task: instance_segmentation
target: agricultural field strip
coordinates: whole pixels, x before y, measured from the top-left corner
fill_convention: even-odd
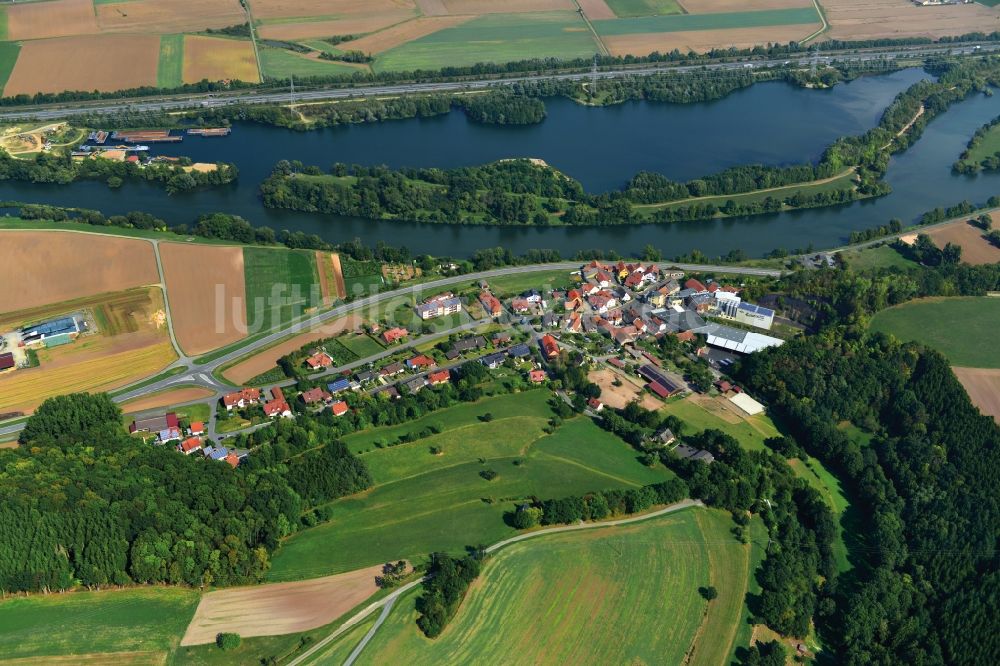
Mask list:
[[[705,507],[701,501],[687,499],[647,514],[597,523],[586,523],[542,529],[508,538],[487,547],[484,552],[493,553],[508,545],[550,534],[592,529],[614,527],[647,520],[692,507]],[[418,579],[403,586],[388,596],[373,603],[350,618],[331,634],[315,643],[311,648],[286,664],[285,666],[298,666],[306,662],[317,652],[376,610],[390,603],[394,603],[401,596],[423,582]]]
[[[612,36],[634,34],[675,32],[686,31],[737,29],[788,25],[811,24],[819,22],[819,16],[814,7],[751,11],[709,14],[689,14],[603,20],[593,21],[594,26],[600,36]]]

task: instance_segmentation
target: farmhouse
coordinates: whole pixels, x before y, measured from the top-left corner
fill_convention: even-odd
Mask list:
[[[400,327],[388,329],[383,332],[381,337],[386,344],[391,344],[408,336],[408,330]]]
[[[10,351],[6,353],[0,354],[0,373],[12,370],[16,367],[16,364],[13,355]]]
[[[446,292],[429,299],[415,308],[417,313],[423,320],[427,320],[438,317],[456,313],[462,311],[462,304],[460,299],[456,297],[450,292]]]
[[[222,399],[224,406],[228,412],[235,408],[243,408],[250,404],[255,404],[260,401],[261,393],[260,389],[252,388],[245,388],[238,391],[224,395]]]
[[[179,421],[175,413],[171,412],[161,416],[147,417],[134,420],[129,429],[129,433],[144,432],[160,432],[172,428],[177,428]]]

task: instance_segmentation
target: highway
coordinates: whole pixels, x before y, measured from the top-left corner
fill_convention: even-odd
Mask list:
[[[437,292],[454,285],[510,275],[557,270],[578,271],[583,261],[566,262],[507,267],[467,274],[451,276],[398,289],[382,292],[347,302],[299,321],[240,346],[209,362],[200,364],[194,359],[183,355],[167,370],[183,369],[176,374],[148,384],[139,381],[134,389],[125,389],[116,393],[114,401],[120,403],[180,386],[199,386],[213,391],[217,398],[233,389],[212,375],[218,369],[242,358],[263,350],[286,338],[312,329],[358,310],[372,307],[389,300],[412,295]],[[665,262],[659,262],[661,266],[691,272],[774,277],[781,277],[782,271],[772,269]],[[6,438],[23,430],[23,422],[0,426],[0,438]],[[375,358],[353,362],[349,367],[361,367]],[[426,341],[427,337],[421,335],[420,342]],[[463,325],[460,329],[465,330],[469,325]],[[344,369],[336,368],[333,372]]]
[[[732,62],[715,62],[693,65],[676,65],[665,63],[624,66],[596,71],[568,71],[514,76],[507,78],[486,78],[437,82],[418,82],[384,85],[377,84],[351,87],[327,87],[295,91],[294,102],[299,103],[424,93],[451,93],[495,87],[559,80],[574,81],[587,81],[594,77],[598,79],[611,79],[667,72],[686,74],[693,73],[775,67],[790,65],[806,67],[836,63],[853,64],[894,60],[898,58],[922,58],[944,55],[977,55],[1000,51],[1000,44],[986,42],[981,44],[933,45],[903,48],[821,52],[814,54],[799,54],[778,58],[761,59],[753,58]],[[11,120],[31,118],[41,120],[63,118],[83,113],[98,114],[116,113],[126,110],[137,112],[174,111],[196,108],[222,107],[238,104],[284,104],[290,101],[289,90],[272,90],[248,89],[215,94],[205,93],[162,96],[158,97],[59,103],[42,105],[29,105],[0,110],[0,120]]]

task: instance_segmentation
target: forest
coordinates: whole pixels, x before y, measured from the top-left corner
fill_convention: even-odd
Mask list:
[[[225,586],[260,581],[281,538],[300,528],[304,509],[371,486],[366,466],[336,441],[320,418],[277,423],[255,433],[259,446],[239,468],[180,453],[171,447],[146,445],[124,433],[120,411],[106,395],[73,394],[47,400],[26,423],[19,448],[0,450],[0,591],[62,591],[81,585],[89,588],[154,583]]]

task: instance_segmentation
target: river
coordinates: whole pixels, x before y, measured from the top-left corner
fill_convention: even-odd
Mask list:
[[[712,256],[740,248],[755,257],[775,248],[832,247],[843,243],[851,231],[874,227],[894,217],[910,222],[927,209],[968,199],[977,203],[1000,191],[1000,174],[957,176],[949,169],[976,128],[1000,114],[1000,97],[976,96],[958,104],[932,122],[916,145],[893,159],[886,177],[894,191],[886,197],[837,207],[754,217],[667,224],[608,227],[489,227],[378,221],[264,209],[256,190],[278,160],[293,159],[327,168],[334,162],[447,167],[479,164],[506,157],[538,157],[577,179],[591,192],[619,188],[639,170],[658,171],[675,180],[690,179],[736,165],[755,162],[782,165],[819,160],[825,147],[840,136],[861,133],[874,126],[893,97],[927,74],[914,68],[891,74],[861,78],[826,91],[808,90],[777,82],[758,84],[713,102],[685,105],[636,102],[605,108],[587,108],[565,99],[547,99],[548,117],[542,124],[526,127],[498,127],[473,124],[460,112],[429,118],[357,125],[302,132],[237,122],[230,138],[187,137],[182,144],[154,146],[154,154],[190,156],[197,161],[228,161],[240,167],[240,179],[229,186],[170,197],[159,187],[132,182],[115,191],[98,182],[79,182],[66,186],[0,182],[0,198],[99,209],[109,215],[144,209],[173,223],[190,223],[200,213],[221,211],[241,215],[256,225],[315,233],[334,243],[358,237],[368,244],[380,241],[438,255],[466,256],[481,247],[504,246],[519,254],[530,248],[556,248],[566,257],[581,249],[599,248],[634,254],[650,243],[670,257],[697,249]]]

